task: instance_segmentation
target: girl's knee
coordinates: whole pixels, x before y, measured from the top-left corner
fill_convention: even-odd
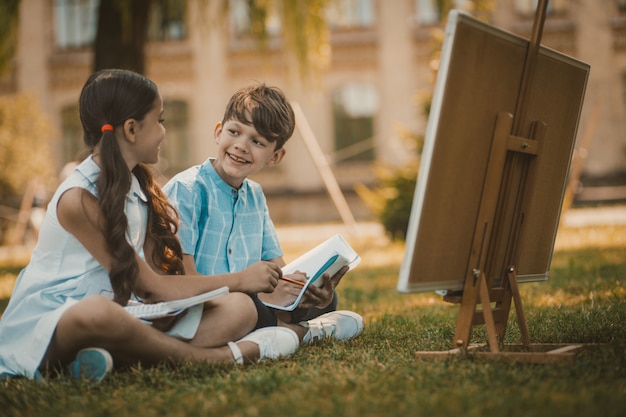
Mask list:
[[[75,331],[88,337],[97,337],[102,334],[110,334],[114,330],[120,330],[125,318],[132,318],[120,306],[108,298],[101,296],[89,296],[78,302],[68,309],[63,315],[59,324],[71,328]]]
[[[248,311],[256,311],[255,305],[252,299],[247,294],[239,292],[229,293],[230,300],[229,301],[233,306],[237,306],[238,309],[244,309]]]
[[[237,320],[242,325],[249,323],[256,323],[257,317],[257,312],[256,307],[252,299],[247,294],[239,292],[234,292],[222,297],[220,297],[218,305],[223,314],[230,317],[233,321]]]

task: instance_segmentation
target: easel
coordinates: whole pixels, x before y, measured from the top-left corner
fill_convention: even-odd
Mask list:
[[[514,115],[504,112],[498,114],[491,143],[485,180],[479,205],[478,222],[473,234],[471,252],[461,294],[444,296],[444,301],[461,304],[454,339],[456,349],[440,352],[417,352],[416,356],[424,358],[439,358],[468,353],[494,358],[501,358],[534,363],[544,363],[571,360],[582,344],[531,344],[519,290],[516,266],[518,242],[524,225],[524,216],[536,183],[539,178],[534,161],[540,154],[547,127],[543,121],[535,121],[530,124],[528,133],[524,133],[529,90],[533,80],[536,59],[540,45],[548,0],[539,0],[531,38],[524,65],[521,84]],[[522,343],[518,345],[503,345],[509,315],[512,303],[515,307]],[[485,345],[470,344],[472,328],[478,324],[486,327],[489,351],[485,351]]]

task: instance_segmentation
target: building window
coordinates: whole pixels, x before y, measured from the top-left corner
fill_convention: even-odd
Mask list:
[[[91,46],[95,40],[97,29],[99,5],[100,0],[56,0],[55,7],[55,29],[57,46],[63,49]],[[186,2],[159,0],[152,3],[150,11],[148,29],[148,40],[153,41],[178,40],[186,38],[185,16],[186,12]]]
[[[187,168],[191,165],[191,160],[189,148],[190,141],[189,128],[189,112],[187,102],[178,100],[166,100],[164,104],[165,126],[167,131],[165,140],[161,147],[160,160],[158,166],[159,171],[166,176],[171,176]]]
[[[378,95],[373,85],[353,83],[345,86],[335,92],[333,96],[333,105],[335,148],[335,155],[333,159],[337,162],[350,161],[370,161],[374,159],[374,149],[373,142],[374,130],[374,117],[378,109]]]
[[[418,24],[425,25],[433,25],[439,23],[441,18],[441,13],[438,4],[437,0],[415,0],[416,14],[416,19]]]
[[[271,7],[272,3],[268,4],[268,7],[264,9],[251,9],[251,2],[247,0],[229,0],[229,15],[232,34],[237,37],[248,36],[254,33],[258,34],[262,33],[270,37],[279,35],[282,30],[282,24],[279,12],[275,7]],[[257,25],[257,22],[263,22],[263,28],[252,28],[253,20]]]
[[[536,12],[538,4],[538,0],[515,0],[515,10],[520,14],[526,16],[534,15]],[[547,14],[551,15],[560,14],[564,14],[567,9],[567,0],[550,0],[547,5]]]
[[[56,0],[54,9],[55,21],[56,45],[61,48],[75,48],[88,46],[92,44],[96,35],[99,0]]]
[[[276,4],[269,2],[266,8],[252,9],[249,0],[229,0],[230,25],[234,36],[243,36],[255,33],[263,33],[269,37],[278,36],[282,32],[281,11]],[[326,13],[328,25],[333,29],[346,29],[370,27],[374,26],[375,20],[374,0],[334,0],[329,2]],[[263,22],[263,28],[253,28],[252,25],[256,22]]]
[[[64,164],[81,161],[87,154],[87,149],[83,139],[83,131],[80,119],[78,105],[71,105],[62,109],[61,113],[62,133],[62,160]]]
[[[329,3],[327,14],[328,23],[332,29],[345,29],[371,27],[375,25],[375,13],[373,0],[336,0]]]
[[[148,32],[148,40],[154,41],[182,40],[186,38],[186,27],[185,23],[186,9],[186,2],[182,1],[161,0],[153,1],[150,13]]]

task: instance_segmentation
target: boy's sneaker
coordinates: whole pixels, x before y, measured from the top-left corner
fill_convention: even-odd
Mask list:
[[[321,315],[316,318],[300,323],[309,329],[303,339],[303,343],[309,343],[326,338],[333,338],[340,341],[347,340],[354,338],[361,334],[364,328],[364,322],[362,317],[358,314],[351,311],[342,310],[331,312]]]
[[[293,354],[299,346],[299,339],[296,333],[292,330],[288,328],[275,326],[257,329],[246,336],[239,340],[239,342],[248,341],[255,343],[259,346],[260,354],[258,361],[260,362],[266,359],[276,359],[282,357],[287,357]],[[242,363],[231,344],[230,345],[237,363]]]
[[[70,375],[76,379],[83,379],[95,383],[100,382],[113,367],[113,358],[107,350],[100,348],[86,348],[79,351],[74,361],[70,364],[69,369]]]

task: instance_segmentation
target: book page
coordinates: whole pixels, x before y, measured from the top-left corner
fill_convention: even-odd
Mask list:
[[[361,258],[340,234],[336,234],[312,249],[286,265],[282,269],[283,275],[287,276],[298,271],[306,273],[307,281],[295,299],[291,299],[275,304],[265,303],[268,307],[289,311],[294,310],[299,304],[306,291],[310,285],[322,286],[323,280],[319,279],[324,273],[328,273],[331,277],[337,273],[340,269],[347,265],[352,269],[360,263]]]
[[[186,309],[195,305],[203,303],[229,293],[229,288],[225,286],[212,291],[183,299],[150,304],[132,301],[124,307],[127,312],[141,319],[150,320],[170,316],[178,315]]]

